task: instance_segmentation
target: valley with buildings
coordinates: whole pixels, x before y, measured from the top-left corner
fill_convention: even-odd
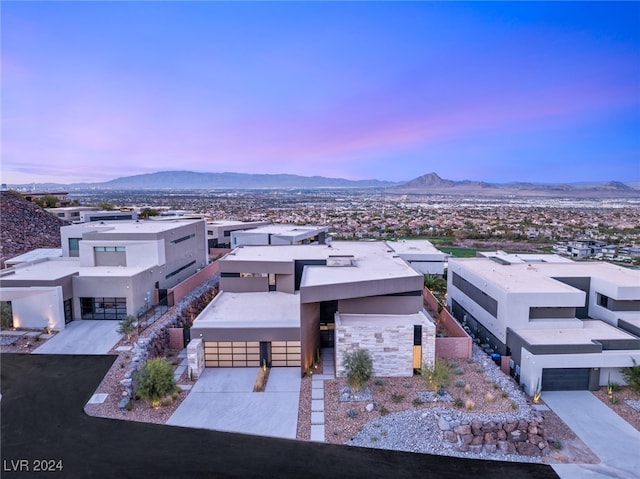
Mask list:
[[[84,410],[93,416],[330,443],[488,460],[598,466],[602,461],[589,439],[575,434],[554,393],[581,390],[638,434],[640,427],[640,394],[627,385],[623,371],[640,362],[640,200],[635,198],[508,198],[396,194],[385,190],[304,190],[140,191],[2,192],[2,268],[0,278],[2,352],[110,354],[116,359]],[[139,394],[140,369],[155,357],[170,365],[176,390],[152,408]],[[364,350],[372,366],[361,390],[350,383],[347,357]],[[136,323],[130,331],[121,328],[126,316]],[[25,236],[24,230],[44,233]],[[618,467],[625,475],[629,464]]]

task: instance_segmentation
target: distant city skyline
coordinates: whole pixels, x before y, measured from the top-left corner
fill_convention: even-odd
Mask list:
[[[526,181],[543,183],[640,180],[640,3],[538,2],[3,2],[1,7],[2,132],[1,182],[9,184],[99,182],[121,177],[167,170],[313,175],[338,178],[406,181],[433,171],[447,179],[497,182]]]

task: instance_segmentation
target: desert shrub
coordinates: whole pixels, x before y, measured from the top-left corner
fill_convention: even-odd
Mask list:
[[[412,402],[413,406],[417,406],[415,407],[422,405],[424,402],[419,398],[417,397],[412,400]]]
[[[166,362],[163,358],[155,358],[144,363],[139,372],[137,378],[137,394],[150,403],[153,407],[157,407],[165,396],[171,395],[177,391],[177,386],[173,376],[173,370],[170,364]]]
[[[126,335],[128,341],[130,340],[132,335],[136,330],[136,318],[132,315],[126,315],[120,320],[118,324],[118,329],[115,331],[119,334]]]
[[[554,439],[550,441],[550,443],[554,449],[559,450],[563,449],[564,445],[561,439]]]
[[[518,404],[514,401],[511,402],[511,407],[513,410],[517,410],[519,408]]]
[[[382,386],[384,385],[384,381],[380,378],[377,378],[374,380],[374,384],[377,386]]]
[[[466,384],[465,381],[461,380],[456,380],[454,384],[455,387],[459,388],[463,388],[465,385]]]
[[[449,383],[454,371],[448,361],[438,358],[432,363],[424,363],[421,372],[423,377],[431,387],[435,390],[446,387]]]
[[[454,370],[455,375],[463,375],[465,371],[464,370],[464,369],[460,367],[456,367]]]
[[[354,409],[349,409],[347,413],[347,416],[352,419],[356,418],[358,414],[356,410]]]
[[[501,394],[503,398],[507,398],[509,396],[508,392],[503,390],[501,393]]]
[[[403,393],[393,393],[392,396],[392,401],[395,403],[399,403],[403,401],[405,397],[405,394]]]
[[[471,390],[471,386],[469,384],[465,384],[464,389],[465,394],[470,394]]]
[[[632,357],[633,366],[623,367],[621,372],[625,380],[629,386],[633,391],[640,392],[640,367]]]
[[[459,408],[463,406],[463,402],[461,398],[456,398],[454,401],[454,406]]]
[[[492,403],[494,401],[495,397],[493,394],[489,393],[488,392],[485,396],[485,400],[490,403]]]
[[[389,414],[389,410],[383,405],[381,407],[380,405],[379,411],[380,415],[384,416],[388,414]]]
[[[356,391],[360,390],[371,378],[373,370],[373,365],[372,360],[368,351],[362,349],[358,349],[350,353],[346,353],[344,358],[343,365],[345,369],[348,383],[351,388]]]
[[[464,408],[469,411],[474,409],[475,405],[475,404],[472,400],[468,399],[464,402]]]

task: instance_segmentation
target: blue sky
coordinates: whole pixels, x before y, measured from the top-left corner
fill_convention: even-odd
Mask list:
[[[460,180],[558,182],[604,180],[640,180],[640,3],[397,2],[1,2],[2,112],[2,183],[104,181],[120,176],[179,169],[214,172],[285,173],[364,179],[408,180],[433,170],[445,178]]]

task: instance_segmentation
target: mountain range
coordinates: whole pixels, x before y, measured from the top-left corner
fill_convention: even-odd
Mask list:
[[[492,196],[530,196],[551,197],[555,196],[584,197],[627,197],[640,196],[637,183],[624,183],[619,181],[546,184],[522,182],[494,183],[467,180],[459,181],[444,179],[432,172],[418,177],[406,182],[395,182],[376,180],[353,180],[315,176],[304,176],[288,174],[252,174],[227,172],[221,173],[204,173],[188,171],[164,171],[153,173],[121,177],[107,182],[63,184],[47,183],[32,185],[9,185],[17,189],[58,189],[79,190],[92,189],[115,190],[203,190],[226,189],[294,189],[345,188],[362,189],[371,188],[384,189],[390,193],[407,194],[473,195]]]

